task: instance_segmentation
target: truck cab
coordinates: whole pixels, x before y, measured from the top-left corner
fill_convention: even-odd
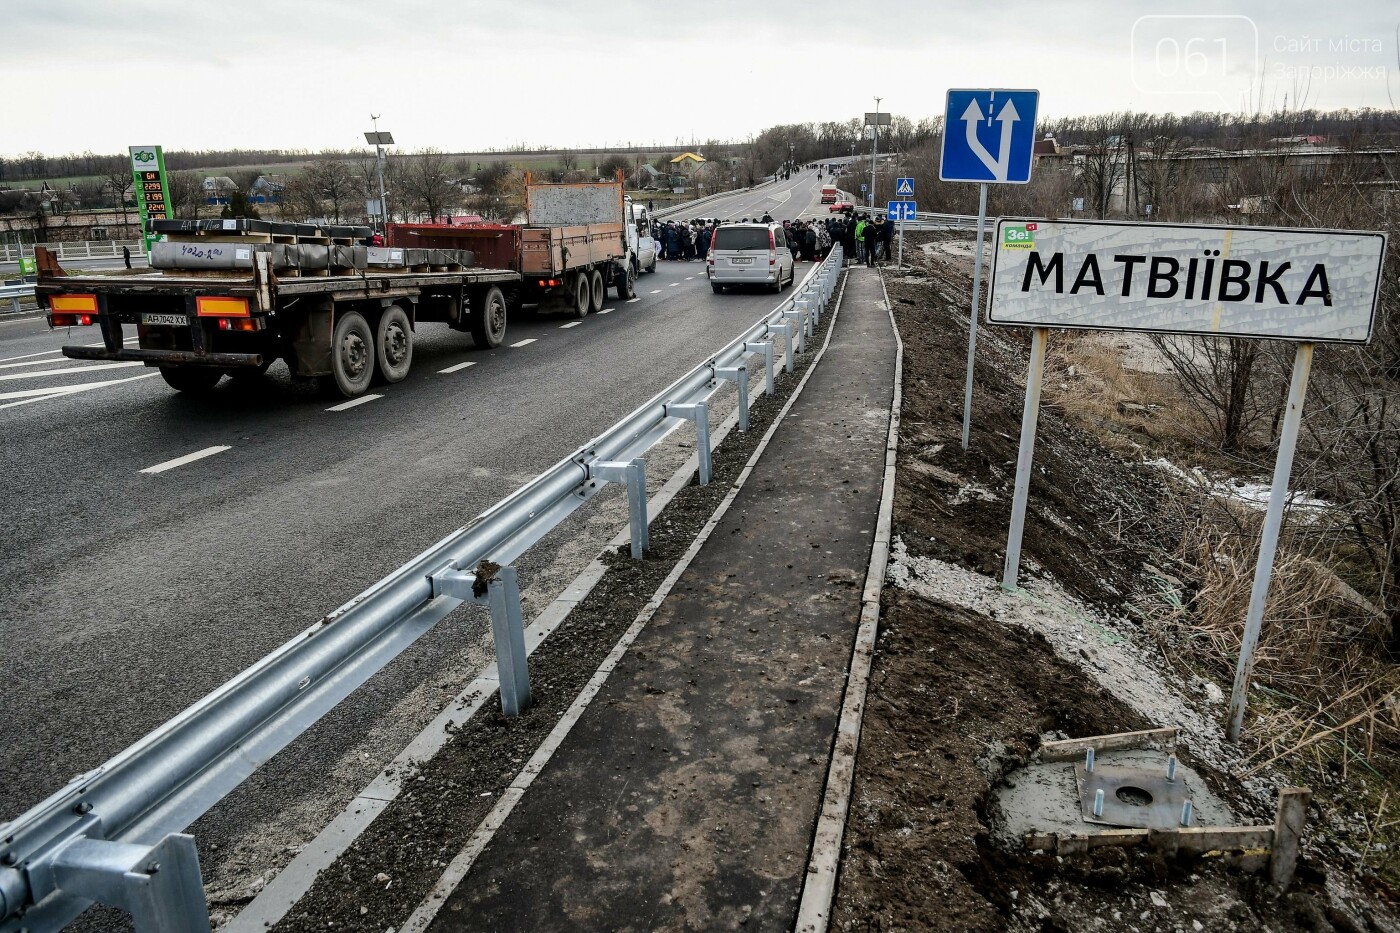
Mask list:
[[[629,197],[625,197],[628,251],[635,260],[640,271],[655,272],[657,256],[656,243],[651,227],[651,218],[646,206],[635,202]]]

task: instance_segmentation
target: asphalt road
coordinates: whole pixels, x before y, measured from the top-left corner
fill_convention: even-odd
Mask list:
[[[485,353],[443,325],[423,325],[408,380],[371,391],[382,396],[346,410],[295,385],[280,362],[257,388],[239,389],[226,380],[207,398],[182,397],[144,366],[65,360],[61,345],[99,341],[95,327],[52,333],[37,315],[0,320],[0,665],[6,695],[0,731],[0,821],[14,817],[80,772],[94,767],[596,435],[751,325],[778,301],[771,293],[712,295],[700,263],[659,262],[657,274],[642,276],[635,302],[609,301],[610,312],[585,319],[527,315],[511,322],[505,346]],[[484,616],[457,611],[204,819],[197,829],[207,878],[229,859],[252,871],[288,835],[315,833],[490,657]],[[577,517],[521,563],[522,580],[570,580],[616,530],[616,524]],[[789,181],[708,204],[705,216],[810,216],[822,209],[815,171]],[[217,451],[157,472],[142,472],[217,447]]]

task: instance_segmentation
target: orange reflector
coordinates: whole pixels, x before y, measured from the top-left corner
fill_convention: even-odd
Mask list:
[[[249,317],[249,306],[246,299],[214,296],[202,296],[196,298],[197,315],[203,317]]]
[[[54,295],[49,297],[50,309],[55,312],[86,313],[97,314],[96,294],[72,294],[70,295]]]

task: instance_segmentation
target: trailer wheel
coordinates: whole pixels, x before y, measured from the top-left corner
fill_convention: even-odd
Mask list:
[[[629,264],[625,270],[619,269],[616,274],[615,285],[619,300],[629,300],[636,297],[635,286],[637,275],[636,268]]]
[[[214,388],[224,375],[223,371],[217,368],[200,366],[160,366],[159,370],[162,377],[169,386],[183,393],[196,394],[206,393]]]
[[[378,324],[375,345],[377,363],[381,377],[388,383],[398,383],[408,375],[413,355],[413,332],[406,314],[401,305],[395,304],[385,309]]]
[[[572,311],[577,318],[583,318],[588,315],[591,304],[589,281],[589,276],[585,273],[580,273],[575,276],[574,297]]]
[[[470,329],[476,347],[480,349],[492,349],[499,346],[504,340],[507,324],[507,305],[506,300],[500,288],[492,286],[483,293],[473,296]]]
[[[590,286],[591,309],[594,314],[601,311],[606,301],[606,288],[603,273],[595,268],[589,279]]]
[[[347,398],[352,398],[361,394],[369,388],[374,372],[375,353],[373,336],[368,323],[362,314],[356,311],[348,311],[338,316],[333,333],[331,349],[331,376],[321,378],[328,389],[333,387],[335,391]]]

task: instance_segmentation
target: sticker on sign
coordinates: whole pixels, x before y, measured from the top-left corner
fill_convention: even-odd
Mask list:
[[[1384,233],[1284,228],[1003,219],[997,222],[987,322],[997,324],[1036,327],[1139,331],[1345,343],[1367,343],[1372,335],[1386,241]]]

